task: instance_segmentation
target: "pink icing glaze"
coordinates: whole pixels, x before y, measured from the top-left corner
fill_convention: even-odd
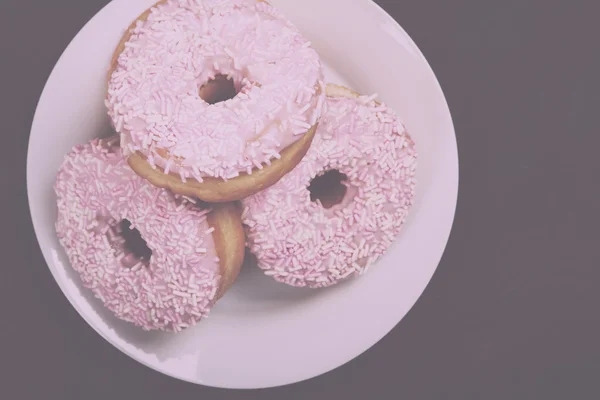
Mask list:
[[[207,315],[215,299],[220,279],[220,271],[213,240],[206,216],[208,211],[199,208],[186,199],[154,187],[138,176],[129,168],[116,140],[109,143],[94,140],[89,144],[76,146],[66,158],[58,173],[55,188],[58,199],[58,216],[56,227],[58,237],[74,269],[78,271],[85,286],[91,289],[100,300],[121,319],[131,322],[147,330],[153,329],[179,331],[194,324]],[[152,252],[149,260],[137,257],[125,245],[124,235],[120,232],[119,223],[127,219],[138,230]]]
[[[232,179],[242,172],[251,173],[253,168],[262,168],[276,158],[284,148],[297,141],[320,118],[325,100],[322,68],[319,57],[295,27],[272,6],[253,0],[170,0],[153,9],[146,22],[138,22],[124,50],[118,58],[118,64],[110,79],[106,104],[117,131],[122,134],[122,146],[126,155],[139,150],[152,166],[159,166],[167,173],[178,173],[184,182],[190,177],[200,181],[206,176]],[[230,77],[239,93],[232,99],[210,105],[200,97],[199,88],[219,74]]]
[[[307,155],[295,169],[270,188],[245,200],[244,205],[243,222],[247,227],[248,245],[266,274],[281,282],[294,286],[323,287],[332,285],[349,276],[365,273],[378,258],[383,255],[399,234],[413,201],[417,155],[413,141],[396,115],[384,105],[378,105],[371,96],[357,99],[328,98],[327,113],[322,117],[314,142]],[[345,196],[340,203],[328,209],[324,208],[319,201],[311,201],[308,188],[313,178],[331,170],[336,170],[347,176]]]

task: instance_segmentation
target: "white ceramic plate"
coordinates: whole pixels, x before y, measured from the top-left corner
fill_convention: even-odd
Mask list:
[[[415,139],[420,155],[416,203],[400,238],[387,255],[365,276],[325,290],[300,290],[278,284],[255,269],[245,269],[236,285],[214,309],[209,319],[180,334],[146,333],[113,317],[80,283],[58,243],[54,229],[56,210],[53,183],[59,165],[72,146],[106,134],[110,129],[103,102],[107,69],[112,52],[130,22],[157,0],[114,0],[96,15],[77,35],[57,63],[42,94],[33,123],[28,151],[27,179],[30,207],[37,238],[50,269],[61,289],[83,318],[105,339],[136,360],[163,373],[198,384],[231,388],[256,388],[283,385],[314,377],[342,365],[374,345],[400,321],[418,299],[435,271],[448,239],[456,206],[458,182],[458,160],[455,136],[449,111],[438,82],[420,51],[398,24],[371,0],[273,0],[313,43],[328,67],[328,81],[347,85],[364,94],[378,93],[380,98],[399,112]]]

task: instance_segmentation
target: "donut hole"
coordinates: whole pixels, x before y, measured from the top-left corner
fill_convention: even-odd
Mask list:
[[[132,267],[136,265],[140,262],[147,267],[152,254],[152,252],[138,230],[134,228],[132,230],[130,221],[125,219],[120,222],[118,227],[119,235],[123,239],[122,246],[123,251],[125,254],[123,260],[123,266],[128,267]]]
[[[313,179],[308,187],[310,194],[311,201],[316,202],[318,201],[324,208],[328,209],[342,202],[347,192],[347,188],[344,184],[348,178],[346,175],[336,170],[329,170]]]
[[[219,74],[200,87],[199,94],[202,99],[209,104],[214,104],[234,98],[238,93],[238,91],[233,80],[225,75]]]

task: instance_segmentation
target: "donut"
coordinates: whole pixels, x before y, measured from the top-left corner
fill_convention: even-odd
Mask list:
[[[255,256],[258,266],[277,281],[293,286],[317,288],[331,286],[350,276],[362,275],[382,256],[398,236],[413,202],[417,155],[413,141],[396,114],[385,105],[340,86],[327,85],[327,111],[321,119],[316,137],[308,153],[295,169],[270,188],[244,200],[242,218],[246,230],[248,250]]]
[[[312,142],[326,98],[322,67],[319,56],[294,25],[275,8],[264,1],[250,0],[163,0],[142,14],[132,25],[116,48],[109,73],[106,103],[111,121],[121,137],[121,146],[131,168],[154,185],[183,195],[196,197],[207,202],[217,203],[240,200],[272,185],[296,166],[305,155]]]
[[[88,144],[76,146],[66,157],[58,172],[55,184],[58,209],[56,225],[57,236],[73,267],[80,275],[84,286],[89,289],[119,318],[132,323],[146,330],[180,331],[193,325],[208,315],[212,306],[226,291],[237,277],[244,255],[244,234],[241,222],[239,205],[223,204],[210,208],[197,205],[187,198],[153,186],[130,170],[121,151],[117,137],[103,140],[97,139]]]

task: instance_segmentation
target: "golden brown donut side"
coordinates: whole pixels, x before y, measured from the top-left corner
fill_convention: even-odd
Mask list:
[[[219,290],[216,296],[215,300],[220,299],[235,281],[239,273],[244,260],[245,248],[245,235],[241,220],[241,211],[239,205],[235,203],[215,204],[212,210],[207,217],[209,225],[215,229],[212,235],[217,255],[220,259],[219,264],[221,272],[221,280],[219,284]]]
[[[128,159],[129,166],[140,176],[146,179],[155,186],[168,189],[179,194],[197,197],[206,202],[219,203],[241,200],[267,188],[278,182],[281,178],[294,169],[306,154],[309,149],[316,132],[316,124],[300,140],[289,146],[281,152],[281,158],[273,160],[270,166],[266,166],[262,169],[254,169],[252,174],[242,173],[238,177],[225,181],[218,178],[208,177],[201,182],[191,178],[184,184],[178,174],[164,174],[160,168],[154,168],[148,164],[143,156],[139,153],[131,155]]]
[[[326,87],[326,93],[328,97],[338,97],[355,98],[359,98],[360,94],[346,87],[339,85],[329,83]]]

